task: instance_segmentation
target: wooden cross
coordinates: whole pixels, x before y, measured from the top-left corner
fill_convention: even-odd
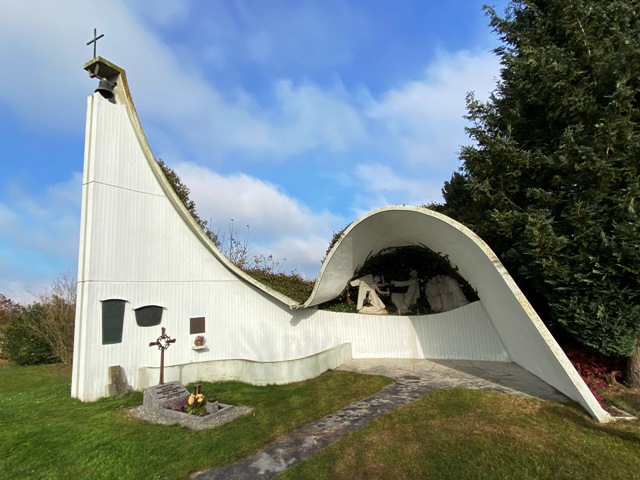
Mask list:
[[[171,344],[176,342],[176,339],[171,339],[166,333],[165,327],[161,327],[161,336],[154,342],[150,342],[149,345],[151,347],[156,345],[161,352],[160,376],[160,380],[159,384],[164,384],[164,352]]]
[[[97,31],[95,27],[94,30],[94,38],[86,44],[87,46],[93,43],[93,58],[95,58],[97,54],[96,49],[97,51],[97,40],[101,39],[105,35],[103,34],[97,36]]]

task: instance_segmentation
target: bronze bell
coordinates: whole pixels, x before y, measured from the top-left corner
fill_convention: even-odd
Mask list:
[[[113,90],[115,85],[105,79],[101,79],[98,86],[95,91],[100,93],[105,99],[111,99],[114,95]]]

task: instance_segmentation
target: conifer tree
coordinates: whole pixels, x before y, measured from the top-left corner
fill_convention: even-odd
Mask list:
[[[560,326],[582,345],[607,355],[630,356],[629,382],[640,385],[640,361],[638,339],[640,332],[640,178],[640,6],[638,0],[512,0],[503,19],[491,8],[485,7],[490,23],[503,44],[495,50],[503,66],[496,89],[487,102],[478,101],[471,93],[467,100],[468,133],[476,144],[462,148],[460,156],[464,166],[443,189],[446,202],[439,210],[461,220],[487,240],[550,326]]]

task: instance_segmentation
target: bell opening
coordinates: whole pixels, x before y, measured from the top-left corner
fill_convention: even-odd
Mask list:
[[[113,84],[106,80],[103,79],[99,81],[99,84],[95,91],[95,92],[99,92],[105,99],[109,99],[113,98],[114,95],[113,90]]]

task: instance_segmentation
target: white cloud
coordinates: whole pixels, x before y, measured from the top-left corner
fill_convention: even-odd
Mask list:
[[[344,98],[347,94],[339,89],[332,91],[323,91],[316,85],[308,83],[296,88],[291,80],[281,80],[276,83],[275,90],[278,100],[278,106],[282,114],[282,125],[277,130],[282,144],[287,144],[294,153],[321,146],[326,146],[332,151],[343,151],[363,143],[367,137],[364,126],[357,111]]]
[[[387,165],[375,164],[358,164],[355,173],[370,196],[360,196],[357,201],[361,204],[360,211],[363,205],[368,205],[370,209],[377,208],[385,205],[394,204],[420,205],[441,199],[440,186],[436,184],[427,177],[418,177],[414,175],[400,174]]]
[[[247,160],[265,160],[280,159],[324,147],[332,151],[342,151],[366,140],[366,131],[360,115],[350,104],[348,95],[338,86],[326,90],[309,82],[298,84],[289,79],[281,79],[274,82],[270,96],[259,98],[238,87],[232,92],[221,92],[211,79],[205,79],[195,72],[184,69],[164,46],[152,44],[144,48],[144,59],[135,51],[121,56],[124,65],[133,65],[134,69],[129,79],[144,124],[160,131],[173,132],[173,146],[163,141],[162,136],[158,135],[160,149],[179,150],[204,163],[220,162],[239,153]]]
[[[352,50],[353,42],[352,32],[358,32],[359,37],[369,34],[369,25],[360,9],[351,7],[348,3],[341,0],[325,0],[321,3],[305,1],[292,2],[288,1],[272,1],[267,3],[253,2],[248,9],[242,1],[234,1],[234,8],[222,10],[221,14],[227,24],[231,23],[235,27],[228,31],[229,37],[224,39],[232,45],[234,55],[244,60],[276,66],[293,62],[312,68],[330,69],[349,60],[353,54]]]
[[[336,226],[328,237],[321,235],[313,235],[305,237],[286,236],[271,244],[267,245],[257,245],[255,249],[255,254],[272,255],[275,261],[282,261],[281,271],[288,273],[294,270],[308,279],[316,279],[321,267],[321,262],[329,245],[333,232],[342,228],[346,222],[343,222],[340,226]]]
[[[180,64],[179,46],[165,44],[146,20],[164,26],[173,18],[177,24],[187,20],[190,6],[175,0],[166,0],[150,8],[113,0],[108,7],[79,0],[67,0],[65,10],[53,3],[24,0],[19,2],[4,2],[0,25],[0,85],[0,99],[32,122],[54,129],[77,131],[84,105],[81,100],[95,85],[79,69],[79,58],[90,58],[90,48],[85,45],[91,30],[87,25],[98,25],[105,36],[100,42],[98,52],[127,68],[130,85],[145,127],[154,135],[152,142],[161,155],[176,151],[210,164],[237,153],[256,159],[285,158],[319,148],[340,152],[358,147],[370,139],[365,116],[377,132],[381,126],[387,134],[378,143],[407,160],[428,166],[438,171],[451,169],[445,159],[454,157],[459,145],[467,141],[463,132],[464,94],[474,89],[482,95],[492,88],[498,69],[497,59],[488,52],[440,53],[435,61],[425,69],[425,77],[405,82],[375,99],[369,96],[367,103],[356,107],[355,99],[339,86],[327,89],[313,83],[283,78],[274,83],[270,98],[261,98],[240,88],[233,92],[222,92],[213,78],[206,78],[194,60]],[[311,3],[292,9],[278,8],[279,14],[257,7],[249,10],[236,3],[234,9],[220,7],[223,17],[236,21],[231,35],[238,37],[248,32],[261,38],[262,49],[271,42],[263,36],[277,37],[275,45],[290,45],[291,55],[297,59],[315,56],[300,50],[310,46],[335,60],[342,51],[349,52],[346,23],[365,24],[358,14],[342,2],[336,1],[331,9],[320,9]],[[203,47],[219,58],[222,39],[214,36]],[[293,31],[301,33],[297,41],[291,41]],[[339,36],[331,31],[338,24]]]
[[[183,158],[229,171],[229,162],[308,161],[306,154],[327,155],[327,177],[337,179],[330,192],[337,205],[347,205],[357,216],[389,203],[419,204],[438,199],[443,181],[457,168],[457,149],[468,141],[464,133],[465,93],[474,89],[482,98],[493,86],[500,66],[489,52],[442,52],[424,68],[424,76],[399,82],[395,87],[375,96],[370,93],[365,80],[358,92],[350,92],[337,78],[328,86],[312,76],[321,68],[324,75],[350,60],[357,36],[368,31],[363,15],[338,0],[323,8],[314,3],[243,8],[242,1],[217,3],[215,15],[202,6],[203,18],[193,19],[194,4],[172,0],[149,4],[112,0],[108,6],[82,0],[65,0],[63,9],[55,2],[0,0],[0,108],[8,107],[36,131],[80,137],[83,131],[85,98],[96,86],[79,67],[93,52],[86,44],[95,25],[106,36],[98,43],[98,53],[125,68],[138,111],[155,152],[166,159]],[[202,218],[212,218],[224,234],[231,217],[240,231],[248,223],[255,254],[271,254],[307,275],[314,277],[332,233],[351,221],[295,199],[278,186],[242,173],[221,175],[192,163],[183,163],[175,167],[195,198]],[[77,173],[67,182],[50,186],[40,193],[27,193],[19,183],[8,184],[0,208],[0,247],[3,284],[17,291],[20,279],[48,275],[65,263],[75,265],[79,222],[80,180]],[[19,272],[10,255],[17,250],[32,264],[42,265],[39,271]],[[256,82],[237,73],[248,65],[269,70]],[[175,38],[179,28],[186,28],[203,42]],[[239,82],[222,82],[222,75],[235,68]],[[219,67],[215,76],[207,76],[208,61]],[[299,66],[309,67],[309,79],[298,76]],[[319,179],[299,178],[296,182],[319,183]],[[170,30],[174,44],[160,37]]]
[[[0,71],[0,99],[31,123],[51,129],[77,131],[85,105],[82,100],[96,85],[80,69],[80,58],[91,58],[91,49],[85,45],[91,32],[87,25],[100,25],[99,33],[104,32],[105,37],[99,41],[98,54],[114,60],[127,70],[128,80],[144,125],[152,131],[171,132],[175,143],[173,147],[203,160],[224,156],[232,152],[242,152],[260,159],[298,154],[324,145],[333,150],[341,150],[363,140],[365,133],[358,115],[336,89],[324,90],[313,84],[296,85],[289,79],[274,82],[271,103],[257,99],[241,89],[223,93],[215,86],[215,79],[205,78],[194,65],[181,64],[174,50],[160,39],[125,3],[113,0],[108,8],[78,0],[68,0],[65,10],[50,2],[8,2],[0,19],[0,57],[3,67]],[[163,13],[154,14],[153,20],[162,23],[165,16],[177,9],[182,17],[187,14],[172,2],[166,2],[171,8]],[[158,149],[172,147],[159,137]],[[139,15],[148,9],[136,8]]]
[[[10,228],[18,222],[20,218],[18,214],[13,210],[4,204],[0,203],[0,231],[6,230]]]
[[[69,179],[63,182],[52,184],[39,193],[27,192],[16,180],[8,180],[4,188],[10,203],[0,203],[0,292],[17,301],[29,303],[35,299],[31,293],[39,294],[49,282],[63,273],[70,271],[74,276],[78,248],[81,189],[81,174],[75,171]]]
[[[196,203],[199,215],[204,219],[211,219],[220,236],[228,235],[230,222],[233,218],[233,229],[242,240],[246,234],[246,225],[249,225],[249,243],[252,254],[272,255],[277,259],[287,258],[287,269],[296,269],[313,279],[319,270],[319,264],[334,231],[342,227],[346,223],[344,219],[325,211],[314,212],[298,201],[286,195],[277,186],[244,174],[221,175],[201,166],[190,163],[180,163],[174,167],[184,184],[189,186],[192,198]]]
[[[188,17],[190,9],[190,3],[182,0],[155,0],[152,2],[130,2],[129,6],[138,16],[141,20],[150,19],[158,25],[165,28],[173,28],[184,23]]]
[[[1,293],[15,302],[24,305],[30,304],[37,300],[38,295],[44,292],[49,284],[50,283],[39,281],[27,282],[20,280],[6,281],[2,278],[0,278],[0,283],[3,289]]]
[[[150,120],[155,124],[165,125],[167,130],[178,132],[194,157],[206,163],[211,162],[211,158],[242,153],[244,159],[280,159],[304,153],[317,148],[325,148],[333,152],[343,151],[363,143],[367,137],[365,127],[358,112],[349,104],[347,95],[338,88],[325,90],[311,83],[296,85],[290,80],[278,80],[273,87],[274,104],[259,105],[258,100],[241,91],[236,91],[233,99],[225,100],[210,87],[201,84],[195,79],[180,79],[177,74],[174,85],[182,84],[181,91],[172,100],[151,106],[153,116]],[[153,95],[153,91],[147,90],[146,95]]]
[[[423,185],[421,181],[413,179],[402,178],[387,165],[375,164],[365,165],[367,164],[361,164],[356,166],[356,175],[367,184],[370,190],[375,191],[417,191]]]
[[[451,159],[456,157],[459,146],[468,142],[464,129],[466,122],[463,117],[466,113],[465,97],[467,92],[476,91],[479,99],[486,98],[488,93],[495,87],[495,80],[499,73],[499,63],[495,55],[489,52],[472,53],[464,51],[453,54],[441,51],[434,62],[426,68],[424,78],[405,82],[398,87],[387,92],[377,100],[360,91],[360,97],[368,106],[367,112],[370,118],[383,124],[396,145],[403,153],[406,160],[417,164],[426,165],[435,171],[453,171]]]
[[[87,91],[87,82],[80,69],[82,58],[91,56],[86,43],[91,34],[88,26],[93,24],[87,12],[81,15],[70,14],[54,2],[35,2],[26,0],[18,2],[2,1],[0,20],[0,59],[2,66],[0,70],[0,100],[29,122],[53,131],[59,131],[77,127],[82,122],[84,106],[81,92]]]
[[[39,193],[28,192],[18,183],[14,180],[8,180],[5,189],[9,193],[11,205],[0,205],[0,224],[1,228],[0,239],[5,245],[11,245],[16,249],[22,250],[27,249],[43,253],[47,253],[73,260],[77,260],[77,248],[79,229],[79,217],[81,194],[81,173],[73,172],[70,179],[63,182],[52,184]]]
[[[184,22],[189,8],[170,0],[156,10],[136,6],[133,14],[128,4],[114,0],[106,10],[78,0],[69,1],[65,11],[50,4],[37,4],[26,1],[10,3],[0,19],[0,58],[4,67],[0,72],[0,98],[33,122],[57,129],[78,130],[84,104],[81,100],[95,85],[79,69],[78,58],[89,58],[90,50],[85,44],[90,31],[86,26],[98,23],[105,34],[99,45],[99,53],[127,68],[129,82],[141,116],[155,149],[162,156],[178,151],[201,162],[217,165],[242,153],[244,160],[281,160],[319,148],[334,152],[345,152],[376,141],[369,133],[370,129],[376,132],[378,146],[401,160],[429,166],[434,172],[451,171],[451,163],[460,145],[467,142],[464,132],[465,93],[474,89],[482,96],[492,88],[499,64],[490,52],[440,52],[436,60],[425,69],[424,77],[405,82],[376,98],[366,94],[365,84],[357,96],[349,94],[338,84],[326,89],[312,82],[282,78],[274,82],[269,96],[259,97],[241,88],[224,92],[194,64],[180,63],[176,46],[167,45],[140,19],[145,13],[161,25],[170,14]],[[307,33],[314,38],[312,44],[327,46],[326,27],[322,22]],[[295,28],[307,25],[304,14],[311,16],[316,8],[306,5]],[[273,17],[267,24],[274,23],[273,36],[287,30]],[[210,41],[205,48],[217,48],[216,41]],[[51,45],[57,46],[53,55]]]

